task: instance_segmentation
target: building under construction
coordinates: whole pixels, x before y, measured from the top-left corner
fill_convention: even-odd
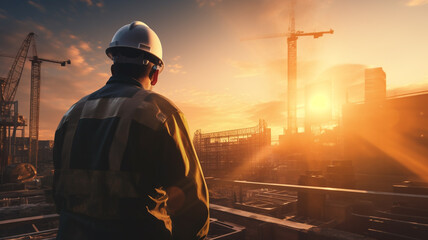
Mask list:
[[[64,66],[71,64],[71,60],[62,61],[52,60],[38,57],[35,38],[35,33],[30,32],[23,41],[15,57],[6,55],[0,55],[0,57],[6,57],[14,59],[7,77],[0,77],[0,182],[4,184],[7,174],[7,168],[13,169],[15,164],[27,164],[31,168],[35,170],[38,169],[39,145],[39,124],[40,102],[41,64],[43,62],[55,63]],[[31,77],[30,100],[30,110],[28,139],[25,139],[25,127],[27,124],[23,116],[19,115],[18,108],[18,102],[15,98],[24,68],[24,66],[27,60],[31,61]],[[29,57],[28,53],[31,47],[33,57]],[[21,136],[16,136],[20,130]],[[46,162],[46,159],[41,160]],[[35,166],[31,167],[29,165]]]
[[[270,166],[271,129],[267,127],[265,120],[260,120],[258,125],[254,127],[209,133],[202,133],[200,129],[196,131],[194,137],[194,144],[205,175],[212,177],[222,177],[238,179],[257,179],[266,176],[265,170]]]

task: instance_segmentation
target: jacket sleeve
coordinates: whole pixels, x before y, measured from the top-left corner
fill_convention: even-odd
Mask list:
[[[162,153],[161,180],[163,185],[166,189],[168,196],[167,209],[171,216],[173,228],[172,229],[173,239],[203,239],[207,236],[209,227],[209,214],[208,191],[197,155],[188,133],[187,124],[181,112],[176,112],[169,117],[163,125],[166,137],[162,144]]]

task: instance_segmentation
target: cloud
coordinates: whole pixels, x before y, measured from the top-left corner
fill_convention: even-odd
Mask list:
[[[218,4],[219,3],[220,3],[224,0],[196,0],[196,4],[197,3],[199,7],[208,6],[212,7]]]
[[[166,66],[169,73],[176,74],[186,74],[187,72],[183,70],[183,66],[177,62],[181,57],[182,56],[177,56],[173,58],[172,57],[171,61],[176,63],[172,64],[169,64]]]
[[[183,66],[182,65],[175,63],[177,64],[170,65],[172,64],[167,65],[168,71],[169,72],[174,74],[178,74],[180,73],[182,74],[186,74],[186,71],[183,70]]]
[[[74,43],[78,45],[80,49],[85,51],[86,52],[92,51],[93,50],[89,42],[81,40],[81,38],[73,34],[68,34],[68,38],[69,38],[73,40],[76,40],[74,41],[79,43]]]
[[[86,3],[88,7],[89,6],[93,6],[93,4],[92,0],[79,0],[82,2]]]
[[[65,68],[50,65],[48,72],[46,67],[44,73],[42,76],[42,80],[40,106],[40,131],[44,132],[40,134],[40,139],[53,139],[53,135],[56,127],[62,116],[70,107],[74,103],[84,96],[100,88],[106,82],[108,75],[94,70],[85,76],[78,77],[82,74],[70,65]],[[20,101],[20,111],[21,109],[21,104],[28,105],[28,101]],[[29,84],[24,85],[26,89],[30,89]],[[25,99],[29,99],[29,93],[27,93]],[[20,89],[21,92],[25,89]]]
[[[29,32],[33,32],[37,35],[35,39],[38,53],[43,53],[47,52],[54,53],[53,48],[57,48],[58,44],[62,46],[63,42],[58,40],[57,35],[54,35],[52,31],[45,26],[31,19],[23,21],[21,20],[12,20],[12,24],[4,24],[8,26],[2,29],[9,34],[0,35],[0,44],[3,46],[14,46],[11,48],[8,47],[4,49],[9,54],[15,55],[21,43],[25,39]],[[29,56],[31,56],[31,50],[30,48]],[[44,53],[42,57],[47,57]]]
[[[84,41],[80,41],[79,45],[80,49],[81,49],[87,52],[90,51],[92,51],[92,49],[89,44],[89,43]]]
[[[104,7],[104,2],[102,0],[98,1],[94,4],[95,3],[91,0],[79,0],[82,2],[86,3],[86,5],[92,7],[90,6],[95,6],[100,8]]]
[[[175,89],[170,92],[163,92],[161,93],[173,100],[184,113],[189,124],[191,135],[198,129],[202,129],[205,132],[222,131],[222,130],[242,128],[246,126],[251,127],[257,125],[258,120],[254,122],[247,113],[250,105],[250,101],[245,100],[237,93],[225,90],[219,93],[215,91],[204,91],[197,89],[183,89]],[[251,102],[254,99],[250,98]]]
[[[8,33],[9,34],[3,34],[2,39],[8,38],[14,40],[9,44],[16,44],[16,42],[22,42],[27,34],[30,32],[34,32],[35,33],[37,38],[48,39],[50,40],[53,36],[53,32],[43,25],[31,19],[29,20],[24,20],[26,21],[19,20],[15,20],[13,24],[9,25],[9,29],[7,29]]]
[[[290,6],[290,0],[271,0],[267,1],[263,0],[252,0],[247,4],[242,1],[224,1],[220,4],[214,4],[215,6],[216,13],[220,15],[222,20],[227,27],[231,29],[238,38],[245,38],[264,34],[283,33],[288,31]],[[322,20],[317,13],[318,9],[324,6],[329,5],[331,0],[298,0],[295,9],[295,15],[298,20],[296,27],[303,27],[304,23],[311,23],[310,26],[312,27]],[[198,5],[208,5],[204,1],[200,1]],[[297,29],[301,31],[305,29]],[[329,26],[322,26],[327,28]],[[258,43],[251,43],[254,45]]]
[[[72,34],[66,30],[54,34],[51,30],[37,21],[31,19],[23,21],[15,19],[12,25],[4,25],[3,30],[9,34],[0,35],[0,45],[5,46],[4,54],[11,55],[15,55],[22,42],[30,31],[35,31],[37,35],[36,39],[38,55],[42,58],[64,60],[69,58],[73,64],[62,67],[58,64],[46,63],[42,64],[42,77],[40,107],[40,139],[53,139],[53,135],[56,127],[62,116],[68,108],[80,98],[96,90],[105,84],[109,75],[105,73],[108,69],[108,64],[104,63],[105,58],[104,54],[94,52],[90,43],[82,39],[77,35]],[[27,62],[23,71],[21,79],[15,99],[19,102],[19,114],[24,116],[27,121],[29,120],[29,107],[31,70],[31,64]],[[12,63],[12,60],[0,58],[0,72],[2,77],[6,75]],[[29,55],[32,55],[30,48]]]
[[[78,48],[74,45],[73,45],[71,46],[70,46],[67,52],[67,57],[68,55],[70,59],[73,59],[72,65],[73,67],[72,68],[77,71],[76,74],[81,75],[86,75],[94,70],[95,69],[88,64]]]
[[[428,0],[409,0],[406,5],[412,7],[416,6],[420,6],[428,4]]]
[[[46,10],[42,5],[30,0],[28,2],[28,3],[39,10],[40,12],[45,13],[46,11]]]
[[[201,129],[203,133],[222,131],[256,126],[260,119],[266,120],[269,127],[272,128],[272,135],[275,139],[279,133],[281,135],[286,121],[286,101],[281,99],[272,101],[253,104],[247,103],[227,104],[227,102],[232,103],[234,102],[233,97],[221,96],[214,94],[213,98],[220,99],[214,104],[205,98],[205,93],[197,93],[200,102],[177,102],[177,104],[183,111],[188,121],[190,130],[192,136],[197,129]]]
[[[177,102],[177,104],[184,113],[189,125],[190,131],[190,135],[193,136],[193,134],[197,129],[201,129],[203,133],[204,132],[212,132],[228,130],[241,128],[246,126],[251,127],[257,124],[258,120],[256,121],[252,121],[247,117],[245,109],[242,109],[242,106],[218,106],[198,104],[189,103]]]
[[[257,76],[262,75],[265,70],[264,66],[253,61],[243,61],[231,60],[227,60],[227,63],[231,66],[238,70],[238,72],[235,76],[235,78],[245,78]]]
[[[1,9],[0,10],[0,19],[6,19],[7,18],[7,14],[5,10]]]
[[[177,61],[181,59],[181,56],[174,56],[176,57],[172,58],[172,61]]]
[[[102,8],[104,6],[104,2],[102,1],[100,1],[96,3],[96,5],[97,7]]]
[[[52,31],[51,31],[44,26],[43,25],[34,23],[34,25],[36,28],[38,30],[44,34],[45,34],[45,37],[49,39],[50,37],[51,39],[53,35]]]
[[[247,114],[248,114],[250,120],[255,121],[259,121],[257,120],[262,119],[266,120],[269,125],[280,126],[281,126],[285,125],[286,113],[286,102],[284,99],[283,101],[279,100],[273,100],[275,101],[266,102],[253,105],[247,110]]]
[[[301,82],[298,92],[298,104],[304,104],[305,87],[311,84],[327,81],[335,82],[332,84],[334,87],[333,94],[337,102],[337,109],[341,110],[341,104],[343,104],[348,96],[352,100],[359,100],[363,94],[364,70],[366,66],[359,64],[344,64],[334,66],[326,70],[319,75],[315,71],[318,67],[318,62],[313,61],[299,63],[299,78]],[[247,122],[256,123],[260,119],[264,119],[272,129],[272,135],[281,134],[286,122],[286,95],[282,95],[269,101],[250,103],[240,103],[236,106],[231,107],[241,119],[246,119]],[[231,61],[235,67],[244,73],[254,69],[258,69],[264,75],[268,76],[269,85],[273,85],[275,88],[286,89],[286,59],[274,59],[257,64],[253,64],[242,61]],[[233,100],[228,101],[233,102]]]

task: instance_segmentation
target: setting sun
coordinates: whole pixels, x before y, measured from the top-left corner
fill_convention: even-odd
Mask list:
[[[322,93],[321,93],[311,96],[309,102],[309,111],[310,111],[315,114],[318,114],[323,113],[329,110],[330,110],[331,106],[330,100],[328,96]]]

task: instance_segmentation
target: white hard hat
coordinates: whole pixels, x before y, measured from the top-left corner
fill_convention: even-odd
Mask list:
[[[145,53],[147,53],[144,60],[149,61],[160,67],[160,72],[163,68],[164,64],[162,58],[162,48],[161,43],[156,33],[148,26],[144,23],[140,21],[135,21],[131,23],[126,25],[125,25],[118,30],[114,35],[111,42],[106,50],[106,54],[114,61],[120,62],[121,57],[120,59],[115,58],[115,49],[120,49],[127,48],[136,49]]]

